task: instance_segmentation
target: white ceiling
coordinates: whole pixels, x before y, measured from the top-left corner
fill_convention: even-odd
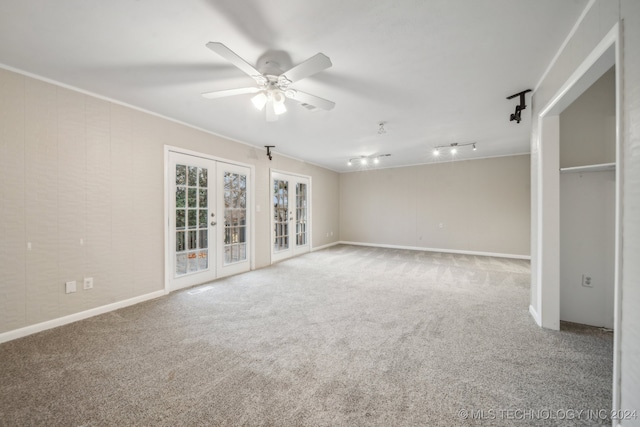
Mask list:
[[[530,122],[528,107],[520,124],[508,120],[517,102],[505,97],[528,88],[533,89],[585,7],[588,0],[328,0],[318,1],[280,0],[3,0],[0,4],[0,64],[46,78],[175,119],[254,146],[275,145],[275,151],[339,171],[351,170],[346,164],[350,157],[390,153],[381,166],[398,166],[451,160],[450,154],[434,160],[431,149],[439,144],[478,142],[478,150],[461,149],[456,158],[485,157],[529,152]],[[330,57],[334,66],[291,86],[335,102],[334,110],[309,112],[294,101],[287,100],[288,111],[276,122],[266,123],[264,113],[254,109],[248,94],[213,100],[201,98],[203,92],[255,85],[252,79],[204,46],[208,41],[220,41],[254,66],[265,53],[278,51],[292,62],[283,65],[284,70],[320,52]],[[378,135],[378,122],[385,122],[386,133]]]

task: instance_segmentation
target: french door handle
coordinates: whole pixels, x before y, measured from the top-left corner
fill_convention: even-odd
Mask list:
[[[215,226],[217,223],[218,222],[212,221],[211,224],[211,226]]]

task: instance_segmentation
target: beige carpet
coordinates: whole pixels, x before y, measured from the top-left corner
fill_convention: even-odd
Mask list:
[[[214,282],[206,287],[195,288],[0,345],[0,426],[318,426],[607,425],[598,415],[611,407],[612,335],[594,328],[567,325],[559,333],[538,328],[528,313],[530,266],[526,261],[338,245],[250,273]]]

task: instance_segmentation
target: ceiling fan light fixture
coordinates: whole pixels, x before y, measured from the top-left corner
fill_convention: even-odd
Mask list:
[[[274,103],[274,111],[276,115],[280,115],[286,112],[287,110],[284,104],[285,103]]]
[[[253,104],[258,110],[262,111],[264,108],[266,104],[268,99],[265,93],[264,92],[260,92],[251,99],[251,100]]]

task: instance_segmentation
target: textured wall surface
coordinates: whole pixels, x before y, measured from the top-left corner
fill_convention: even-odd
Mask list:
[[[0,333],[151,293],[164,289],[164,145],[171,145],[255,166],[255,202],[262,209],[254,215],[256,226],[256,268],[270,264],[269,170],[275,168],[312,177],[313,246],[317,247],[337,241],[339,237],[339,178],[337,173],[276,154],[270,163],[263,150],[223,139],[162,118],[9,71],[0,70],[0,191],[0,272]],[[65,295],[64,281],[78,280],[78,292]],[[94,289],[84,291],[81,285],[82,277],[94,277]]]
[[[346,173],[340,175],[341,240],[345,241],[415,247],[528,256],[530,244],[530,186],[529,155],[522,155],[469,161],[447,162],[427,165]]]

